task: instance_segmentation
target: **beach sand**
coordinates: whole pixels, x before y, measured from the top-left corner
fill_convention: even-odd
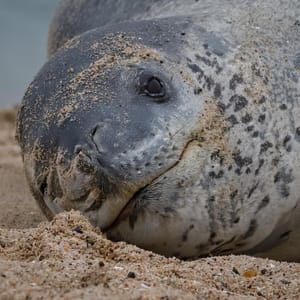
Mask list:
[[[175,258],[166,258],[124,243],[113,243],[106,239],[97,229],[93,228],[83,216],[73,211],[59,215],[49,223],[40,211],[30,193],[24,175],[20,152],[14,138],[15,109],[0,110],[0,258],[0,299],[165,299],[300,299],[300,264],[282,262],[246,256],[229,256],[204,258],[193,261],[182,261]]]

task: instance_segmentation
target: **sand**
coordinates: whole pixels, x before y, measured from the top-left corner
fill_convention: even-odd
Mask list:
[[[113,243],[106,239],[98,229],[93,228],[80,213],[73,211],[59,215],[49,223],[37,207],[28,189],[24,175],[19,150],[14,138],[14,128],[15,110],[0,110],[0,282],[0,299],[147,299],[300,299],[300,264],[282,262],[246,256],[229,256],[204,258],[193,261],[182,261],[175,258],[166,258],[125,243]]]

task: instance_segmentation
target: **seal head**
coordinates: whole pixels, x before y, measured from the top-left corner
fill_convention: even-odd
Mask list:
[[[29,88],[25,96],[19,114],[18,135],[24,158],[26,172],[32,191],[49,218],[63,210],[78,209],[85,213],[95,225],[105,231],[109,229],[111,236],[120,236],[120,232],[112,233],[117,219],[127,220],[129,228],[133,231],[138,208],[141,204],[142,191],[149,185],[163,180],[168,186],[165,192],[169,195],[157,194],[156,200],[164,211],[159,218],[169,215],[178,224],[178,217],[173,215],[172,201],[176,202],[176,195],[167,174],[178,165],[187,149],[197,135],[203,103],[194,92],[193,78],[181,69],[182,56],[179,51],[168,51],[186,43],[181,31],[190,24],[184,19],[178,23],[178,33],[172,33],[174,38],[166,43],[165,38],[175,29],[170,27],[170,22],[140,22],[137,35],[136,24],[126,23],[126,31],[115,28],[108,30],[95,29],[71,40],[48,61]],[[159,221],[152,230],[145,219],[149,232],[164,224]],[[155,38],[152,32],[166,32]],[[128,213],[130,205],[134,207],[133,213]],[[160,193],[156,187],[155,193]]]

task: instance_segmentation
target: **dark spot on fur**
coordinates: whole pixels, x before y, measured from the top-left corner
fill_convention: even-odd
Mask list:
[[[285,198],[289,197],[290,193],[290,190],[288,186],[289,185],[283,184],[280,186],[280,191],[279,189],[280,195],[284,198]]]
[[[279,161],[280,163],[280,158],[275,158],[273,159],[272,160],[272,165],[276,167],[277,166],[278,166]]]
[[[216,233],[215,232],[211,232],[210,237],[210,239],[214,239],[216,237]]]
[[[270,200],[269,196],[268,195],[264,197],[260,203],[257,209],[256,213],[258,213],[261,209],[265,207],[269,204]]]
[[[229,83],[229,87],[231,90],[235,90],[238,84],[244,83],[243,82],[242,74],[234,74]]]
[[[244,166],[246,166],[250,165],[253,161],[251,157],[244,157],[244,158],[239,154],[241,153],[234,153],[233,156],[233,158],[237,166],[241,168]]]
[[[280,172],[277,172],[274,177],[274,183],[275,183],[279,182],[280,178]]]
[[[249,225],[247,232],[243,235],[243,239],[246,239],[252,236],[254,236],[252,235],[256,232],[257,228],[257,223],[255,219],[252,219]]]
[[[232,125],[233,126],[239,123],[237,120],[236,116],[235,115],[231,115],[231,116],[227,118],[227,122],[228,120]]]
[[[242,173],[241,169],[239,168],[238,167],[235,171],[236,174],[240,176]]]
[[[253,131],[252,137],[255,138],[259,136],[259,131],[255,131],[254,133]]]
[[[219,151],[214,151],[216,152],[212,152],[210,158],[213,162],[219,162],[221,165],[223,162],[224,158],[221,156]]]
[[[249,190],[248,194],[248,198],[250,198],[255,190],[257,189],[258,185],[258,183],[257,183]]]
[[[241,217],[236,217],[233,221],[233,223],[237,224],[238,222],[239,224],[240,218]]]
[[[238,190],[233,191],[230,195],[230,199],[233,200],[234,200],[234,199],[238,193]]]
[[[223,177],[224,173],[224,172],[225,171],[221,170],[217,173],[216,173],[213,171],[209,172],[208,176],[209,174],[209,178],[210,177],[214,179],[219,179]]]
[[[266,102],[266,97],[264,96],[262,96],[259,101],[259,104],[262,104]]]
[[[293,182],[294,180],[294,176],[292,174],[292,170],[291,170],[287,173],[283,167],[280,171],[275,174],[274,179],[274,183],[281,182],[285,183],[283,184],[288,184]]]
[[[203,91],[202,88],[198,87],[195,87],[194,90],[194,94],[197,95],[198,95]]]
[[[221,68],[218,64],[216,67],[216,71],[215,71],[217,75],[221,73],[223,69],[222,70],[222,66]]]
[[[265,114],[263,114],[259,116],[258,121],[258,122],[263,123],[264,122],[266,117]]]
[[[221,102],[217,102],[217,105],[221,112],[224,112],[226,108],[226,105],[225,104]]]
[[[193,71],[191,72],[197,73],[201,71],[201,70],[198,65],[194,64],[188,64],[188,67]]]
[[[266,152],[269,148],[273,147],[273,144],[271,142],[267,141],[261,145],[261,148],[260,153],[262,153]]]
[[[251,169],[248,167],[245,172],[246,174],[250,174],[251,173]]]
[[[258,175],[261,168],[264,164],[264,159],[260,159],[259,161],[259,165],[257,169],[256,168],[255,172],[256,177]]]
[[[250,132],[254,130],[254,126],[252,124],[251,126],[249,126],[245,129],[249,132]]]
[[[235,95],[231,97],[229,101],[235,105],[234,110],[236,112],[241,110],[247,106],[248,102],[248,100],[243,96],[239,95]]]
[[[286,147],[286,151],[289,152],[293,151],[292,150],[292,146],[290,145]]]
[[[221,85],[218,83],[216,83],[214,90],[214,95],[216,98],[220,98],[221,96]]]
[[[214,85],[214,80],[209,76],[205,76],[206,85],[209,91],[211,90],[213,85]]]
[[[286,104],[282,104],[278,107],[282,110],[286,110],[287,109],[287,105]]]
[[[283,146],[286,147],[286,145],[291,139],[291,137],[292,136],[289,135],[285,136],[285,137],[283,141]]]
[[[197,80],[200,84],[202,81],[203,76],[204,78],[204,72],[201,70],[200,69],[199,75],[197,76]]]
[[[245,124],[251,122],[253,118],[252,117],[251,115],[247,113],[246,115],[242,116],[241,120],[243,124],[244,123]]]
[[[252,64],[251,68],[254,74],[259,77],[263,77],[262,76],[261,72],[257,63],[253,63],[255,64]]]
[[[194,228],[194,225],[193,224],[189,226],[183,234],[182,237],[182,241],[185,242],[187,241],[189,232]]]
[[[208,66],[211,66],[212,64],[210,60],[205,57],[199,56],[201,55],[196,55],[196,59],[197,59],[202,62]]]
[[[208,201],[211,202],[215,202],[215,198],[216,197],[212,196],[210,197],[209,197]]]
[[[167,207],[169,206],[165,207],[164,208],[164,213],[166,214],[175,213],[175,209],[172,207]]]

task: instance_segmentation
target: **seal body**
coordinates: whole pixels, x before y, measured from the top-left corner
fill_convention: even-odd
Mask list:
[[[300,19],[300,4],[296,1],[190,1],[95,1],[65,1],[60,3],[49,33],[49,60],[38,74],[25,95],[18,116],[17,136],[22,150],[27,178],[36,199],[49,218],[62,210],[79,209],[112,240],[123,240],[168,256],[197,257],[212,254],[247,253],[287,260],[300,261],[300,204],[298,188],[300,184]]]

